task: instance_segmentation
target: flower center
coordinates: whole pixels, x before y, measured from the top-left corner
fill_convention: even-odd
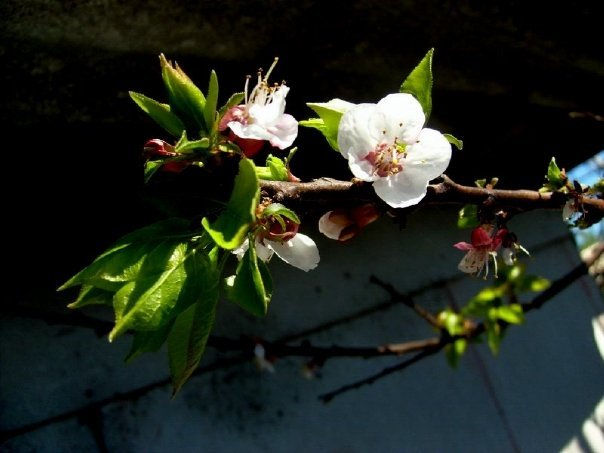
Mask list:
[[[365,158],[373,167],[372,174],[376,174],[381,177],[384,177],[396,174],[403,170],[402,160],[406,157],[405,146],[404,144],[400,143],[396,140],[393,144],[382,143],[378,144],[374,150],[370,151]]]
[[[250,109],[253,105],[264,107],[286,96],[281,91],[285,88],[287,94],[287,88],[284,81],[281,85],[275,83],[271,86],[268,82],[268,78],[279,60],[276,57],[266,74],[262,78],[262,69],[259,69],[257,76],[257,83],[248,96],[249,81],[251,77],[247,76],[244,90],[245,96],[245,110],[242,116],[242,121],[244,124],[253,123],[254,118],[250,114]]]

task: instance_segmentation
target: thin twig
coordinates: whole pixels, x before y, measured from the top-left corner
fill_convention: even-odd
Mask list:
[[[439,330],[442,328],[435,316],[426,309],[414,301],[413,298],[406,294],[401,293],[396,290],[392,284],[385,282],[373,275],[370,278],[370,282],[379,286],[390,294],[391,300],[403,303],[406,306],[410,308],[419,316],[432,326]]]
[[[479,323],[466,334],[463,337],[443,335],[438,343],[434,345],[427,345],[423,351],[408,359],[396,365],[386,368],[375,374],[350,384],[345,385],[333,391],[320,395],[319,399],[326,403],[330,401],[336,396],[372,383],[395,372],[403,370],[427,357],[431,356],[442,349],[447,345],[461,338],[470,339],[474,339],[480,335],[485,331],[485,327],[484,323]],[[604,250],[600,250],[600,252],[594,256],[587,262],[582,263],[560,278],[553,282],[551,286],[538,295],[531,302],[522,304],[524,313],[540,308],[545,303],[550,300],[588,272],[588,268],[600,257]],[[509,323],[501,322],[503,326],[507,327]]]

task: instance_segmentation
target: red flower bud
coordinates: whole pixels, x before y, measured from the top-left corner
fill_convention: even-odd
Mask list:
[[[368,203],[355,208],[351,210],[352,217],[359,228],[363,228],[373,222],[379,218],[379,213],[374,204]]]
[[[158,139],[152,139],[145,143],[144,148],[143,154],[146,159],[155,159],[165,157],[173,157],[178,154],[174,151],[174,147],[166,142],[162,140]]]

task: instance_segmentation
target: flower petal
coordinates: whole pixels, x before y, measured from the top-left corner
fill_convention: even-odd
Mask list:
[[[348,161],[349,167],[351,171],[355,177],[368,182],[374,181],[380,178],[374,171],[374,167],[365,157],[367,156],[360,157],[354,153],[350,153],[348,157]]]
[[[312,239],[305,235],[298,233],[289,241],[282,243],[274,241],[266,241],[267,245],[285,262],[304,271],[308,271],[317,267],[320,259],[318,249],[315,243]]]
[[[472,245],[472,244],[465,242],[459,242],[453,245],[453,246],[459,250],[466,251],[468,251],[474,248]]]
[[[350,154],[356,155],[361,159],[365,157],[378,143],[379,138],[376,130],[372,133],[369,127],[371,117],[376,109],[376,105],[365,103],[356,106],[344,113],[340,121],[338,131],[338,147],[342,155],[348,159]]]
[[[439,176],[445,171],[449,164],[452,152],[451,145],[441,133],[433,129],[425,128],[420,132],[416,142],[406,147],[407,156],[404,162],[404,168],[403,173],[412,167],[418,172],[422,173],[424,178],[429,181]]]
[[[296,138],[298,133],[298,123],[292,115],[287,114],[283,114],[275,125],[267,128],[268,132],[273,135],[269,140],[271,145],[280,149],[284,149],[292,145]]]
[[[264,262],[268,262],[271,259],[274,252],[270,246],[269,241],[265,244],[256,237],[255,245],[256,243],[256,254],[258,258]]]
[[[484,250],[472,249],[463,257],[458,266],[458,269],[466,273],[472,274],[476,274],[480,273],[486,264],[489,257],[488,251]]]
[[[405,93],[396,93],[388,95],[379,101],[376,107],[376,111],[372,118],[371,128],[381,132],[383,136],[383,140],[390,144],[394,143],[395,139],[410,144],[415,142],[425,122],[425,116],[421,105],[412,95]]]
[[[346,226],[345,224],[340,224],[333,222],[330,217],[334,211],[329,211],[319,218],[318,227],[319,231],[329,238],[331,239],[338,240],[342,231]]]
[[[378,196],[389,205],[395,208],[403,208],[417,204],[426,194],[428,182],[421,174],[419,176],[405,169],[401,173],[378,179],[373,183],[373,187]]]
[[[258,124],[243,124],[239,122],[235,121],[230,121],[227,125],[231,130],[234,134],[241,138],[249,139],[264,140],[269,140],[274,136],[268,132],[265,128]]]
[[[235,255],[236,255],[237,259],[241,260],[247,251],[249,247],[249,240],[246,238],[242,244],[237,248],[232,250],[231,253]]]

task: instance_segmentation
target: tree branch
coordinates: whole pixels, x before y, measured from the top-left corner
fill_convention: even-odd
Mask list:
[[[350,181],[343,181],[327,178],[323,178],[308,182],[299,183],[280,181],[259,181],[264,196],[271,198],[275,202],[279,202],[308,209],[327,209],[368,202],[383,203],[376,195],[370,183],[356,180]],[[530,190],[514,190],[492,189],[461,185],[455,182],[446,175],[442,175],[439,182],[429,185],[426,197],[421,201],[419,205],[466,204],[476,204],[489,203],[492,207],[497,207],[525,211],[536,209],[560,209],[568,198],[563,193],[542,193]],[[588,211],[595,211],[600,219],[604,214],[604,200],[581,196],[584,208]]]
[[[484,323],[480,323],[473,327],[465,336],[450,336],[443,332],[443,335],[436,344],[429,344],[420,352],[414,356],[396,365],[388,367],[377,373],[368,377],[343,386],[333,391],[320,395],[319,399],[326,403],[330,402],[336,396],[361,387],[372,384],[378,380],[391,374],[405,369],[429,356],[433,355],[458,339],[464,338],[469,340],[477,337],[486,331]],[[530,302],[522,304],[523,311],[526,313],[539,308],[545,303],[550,300],[588,272],[588,268],[604,253],[604,247],[600,251],[592,256],[589,261],[582,263],[574,268],[569,272],[552,283],[550,287],[539,294]],[[510,325],[505,322],[500,322],[504,328]]]

